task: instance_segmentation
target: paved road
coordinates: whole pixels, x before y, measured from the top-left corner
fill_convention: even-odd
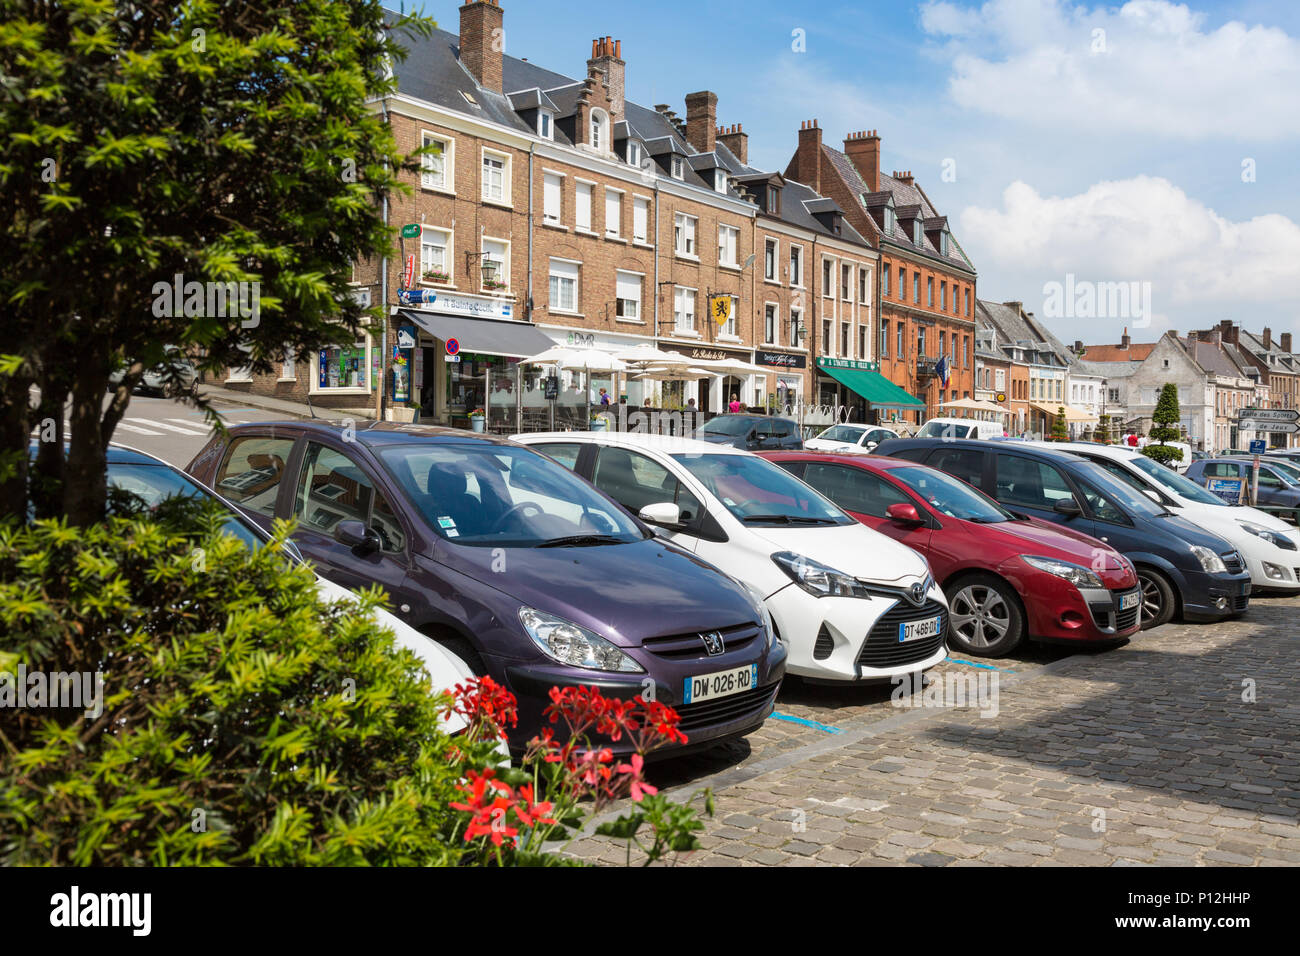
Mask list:
[[[996,716],[983,716],[979,707],[903,707],[885,690],[813,687],[792,681],[778,699],[778,715],[745,743],[655,767],[651,777],[680,797],[712,786],[719,813],[708,825],[703,849],[685,861],[697,865],[1300,865],[1300,763],[1300,681],[1296,667],[1298,598],[1261,598],[1242,619],[1218,625],[1166,625],[1108,652],[1072,654],[1036,648],[999,661],[948,662],[934,676],[976,671],[998,679]],[[622,851],[603,839],[585,839],[569,847],[581,857],[621,864]]]

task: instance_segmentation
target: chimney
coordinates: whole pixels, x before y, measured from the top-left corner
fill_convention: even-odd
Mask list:
[[[747,153],[748,134],[744,133],[741,124],[735,124],[729,127],[719,127],[717,133],[717,140],[727,147],[742,164],[748,164]]]
[[[914,179],[911,171],[894,171],[892,174],[893,178],[898,180],[910,187],[914,185]]]
[[[1013,309],[1019,315],[1023,315],[1023,301],[1006,301],[1002,303],[1003,305]],[[897,179],[897,174],[895,174],[895,175]]]
[[[1125,326],[1121,339],[1120,347],[1126,350],[1130,348],[1131,340],[1126,327]]]
[[[613,40],[610,36],[593,40],[592,55],[587,64],[589,73],[593,68],[599,71],[604,77],[611,105],[611,125],[625,119],[625,62],[621,57],[621,40]]]
[[[717,125],[717,95],[710,91],[701,91],[688,94],[685,98],[686,112],[687,141],[701,153],[710,153],[714,151]]]
[[[1280,347],[1282,351],[1289,353],[1292,351],[1292,333],[1288,332],[1280,334]]]
[[[871,192],[878,192],[880,188],[879,178],[880,170],[880,138],[876,130],[851,133],[844,139],[844,152],[863,179]]]
[[[503,11],[496,0],[471,0],[460,7],[460,61],[482,88],[499,93],[503,91],[503,48],[504,44]]]
[[[1262,339],[1263,345],[1265,349],[1270,349],[1272,346],[1272,339],[1271,330],[1268,326],[1263,329]]]
[[[811,187],[816,193],[821,193],[820,179],[822,135],[817,119],[801,121],[796,154],[786,170],[786,176]]]
[[[1238,342],[1237,330],[1230,319],[1220,320],[1219,327],[1223,342],[1234,344]]]
[[[1081,355],[1085,352],[1085,348],[1081,340],[1075,340],[1073,352],[1077,355]]]

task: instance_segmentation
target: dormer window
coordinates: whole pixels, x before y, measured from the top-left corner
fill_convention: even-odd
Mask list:
[[[883,212],[883,230],[886,235],[893,235],[894,230],[896,223],[896,214],[893,206],[885,205]]]
[[[766,191],[766,212],[775,215],[779,214],[780,210],[780,188],[769,184]]]
[[[939,253],[944,256],[949,255],[949,246],[950,234],[946,229],[940,232],[939,237]]]
[[[924,235],[923,224],[919,219],[913,221],[913,244],[917,246],[922,246]]]
[[[552,114],[549,110],[539,110],[537,118],[537,134],[541,137],[549,140],[553,139]]]
[[[714,170],[714,187],[716,192],[725,194],[727,189],[727,178],[725,170],[719,168]]]
[[[589,144],[594,149],[602,151],[607,150],[608,136],[607,132],[608,122],[607,114],[601,110],[592,110],[590,124],[590,135]]]
[[[629,141],[627,147],[627,161],[629,165],[640,168],[642,160],[642,149],[640,144],[634,141]]]
[[[673,155],[671,159],[670,168],[672,178],[678,180],[684,180],[684,160],[679,156]]]

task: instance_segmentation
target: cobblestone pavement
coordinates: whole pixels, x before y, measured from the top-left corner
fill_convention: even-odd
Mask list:
[[[826,687],[789,680],[778,699],[777,715],[746,741],[656,766],[651,778],[679,799],[711,786],[718,805],[697,851],[680,861],[687,865],[1300,865],[1300,704],[1296,659],[1300,598],[1255,598],[1243,619],[1215,625],[1168,624],[1109,651],[1080,653],[1032,645],[1003,660],[950,661],[931,672],[937,689],[957,677],[983,677],[997,711],[983,716],[978,706],[904,707],[891,700],[892,688]],[[569,851],[588,860],[622,864],[623,850],[598,837],[571,843]]]

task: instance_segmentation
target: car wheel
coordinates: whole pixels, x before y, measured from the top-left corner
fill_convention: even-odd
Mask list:
[[[480,656],[468,640],[462,637],[438,636],[436,639],[441,645],[461,659],[477,677],[488,676],[488,671]]]
[[[960,579],[946,590],[950,608],[949,643],[966,653],[989,657],[1000,657],[1010,652],[1022,642],[1025,632],[1024,614],[1014,591],[1007,582],[999,578],[983,575]]]
[[[1137,574],[1142,597],[1139,607],[1139,615],[1142,630],[1150,629],[1166,623],[1172,618],[1175,608],[1175,601],[1172,587],[1161,573],[1145,568],[1139,568]]]

